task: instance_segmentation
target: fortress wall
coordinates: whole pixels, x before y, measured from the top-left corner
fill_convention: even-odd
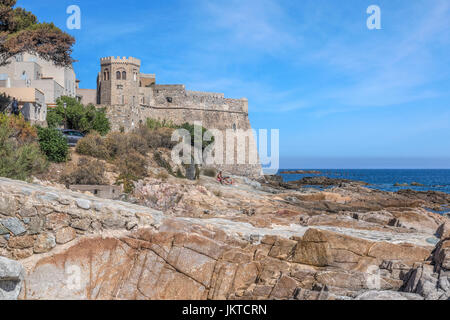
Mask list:
[[[225,140],[226,134],[226,130],[249,130],[251,127],[248,114],[242,111],[237,112],[225,110],[217,110],[185,107],[147,106],[132,107],[126,106],[106,106],[108,111],[108,117],[111,121],[113,131],[119,131],[122,127],[127,133],[140,124],[145,122],[147,118],[170,121],[176,124],[180,125],[186,122],[190,123],[199,122],[205,127],[209,129],[217,129],[221,131]],[[213,165],[215,169],[224,171],[228,174],[232,174],[241,176],[258,177],[261,175],[261,166],[258,164],[249,164],[247,157],[245,164],[233,164]],[[230,100],[240,106],[242,106],[244,101],[229,99],[222,100]],[[234,159],[237,160],[237,148],[234,152]],[[226,149],[224,145],[224,154],[223,159],[226,160]],[[250,152],[246,141],[246,153]],[[252,135],[252,143],[255,141]]]
[[[187,108],[194,109],[217,110],[226,111],[243,112],[248,113],[248,103],[247,99],[232,99],[224,98],[224,95],[220,93],[212,93],[188,91],[185,90],[184,86],[162,86],[158,85],[154,87],[154,105],[159,107],[174,108]],[[167,100],[170,98],[171,102]]]
[[[205,128],[222,130],[224,137],[227,130],[250,130],[251,126],[248,117],[248,100],[244,98],[240,99],[231,99],[225,98],[223,93],[217,93],[193,91],[187,91],[184,85],[180,84],[165,85],[155,84],[148,86],[142,86],[148,76],[152,82],[155,75],[145,74],[140,74],[140,59],[131,58],[110,57],[101,59],[101,69],[100,80],[107,67],[110,74],[110,80],[100,82],[101,105],[105,106],[114,131],[120,130],[129,131],[142,124],[149,118],[170,121],[177,124],[200,122]],[[259,176],[262,168],[258,165],[224,165],[223,168],[230,173],[249,176]],[[116,80],[116,71],[127,71],[127,79]],[[135,79],[133,74],[142,75]]]

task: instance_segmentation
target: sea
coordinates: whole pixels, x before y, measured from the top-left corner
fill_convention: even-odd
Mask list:
[[[298,180],[304,177],[317,176],[325,176],[331,178],[337,178],[361,181],[368,183],[367,187],[387,191],[397,191],[403,189],[410,189],[420,191],[438,191],[450,194],[450,169],[315,169],[317,170],[308,169],[303,171],[319,171],[320,173],[314,174],[310,173],[304,174],[281,174],[282,171],[293,171],[297,169],[281,169],[278,174],[282,176],[284,181],[293,181]],[[414,183],[419,185],[410,185]]]

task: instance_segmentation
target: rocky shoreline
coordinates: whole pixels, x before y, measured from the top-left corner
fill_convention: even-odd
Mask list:
[[[360,184],[341,181],[339,186],[330,186],[325,190],[312,189],[284,183],[275,177],[255,181],[238,177],[234,186],[222,186],[212,178],[201,176],[200,181],[192,182],[172,177],[165,181],[150,177],[137,184],[133,203],[96,198],[92,195],[73,192],[58,186],[50,187],[39,184],[31,184],[0,178],[0,282],[0,298],[39,299],[297,299],[301,300],[394,299],[448,299],[450,295],[450,235],[448,218],[426,209],[450,203],[450,195],[434,192],[400,191],[395,193],[369,189]],[[79,276],[78,285],[74,287],[67,284],[75,270]],[[5,285],[14,286],[14,290],[4,291]]]

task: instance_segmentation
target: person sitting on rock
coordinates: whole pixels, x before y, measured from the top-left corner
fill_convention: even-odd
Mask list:
[[[232,180],[230,180],[230,177],[223,177],[222,172],[223,171],[219,171],[219,172],[217,176],[217,180],[222,184],[233,184]]]

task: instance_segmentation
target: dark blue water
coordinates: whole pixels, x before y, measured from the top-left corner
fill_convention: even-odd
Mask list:
[[[450,193],[450,169],[424,170],[420,169],[415,170],[405,169],[327,169],[325,170],[317,169],[321,174],[280,174],[285,181],[291,181],[298,180],[304,177],[311,176],[325,176],[331,178],[337,178],[361,181],[369,183],[368,187],[388,191],[397,191],[403,189],[410,189],[420,191],[428,191],[430,190]],[[408,184],[408,186],[401,187],[395,186],[396,183],[403,184]],[[424,186],[410,186],[414,182],[422,184]],[[287,170],[280,170],[280,172]]]

